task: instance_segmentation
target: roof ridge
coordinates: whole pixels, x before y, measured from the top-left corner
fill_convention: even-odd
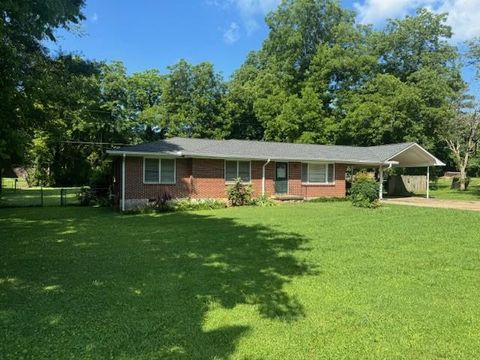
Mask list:
[[[225,141],[249,142],[261,143],[270,144],[288,145],[309,146],[315,146],[336,147],[346,147],[350,148],[363,149],[368,148],[368,146],[350,145],[336,144],[323,144],[301,143],[287,142],[273,141],[259,140],[237,139],[227,139]]]
[[[394,143],[386,144],[376,145],[364,146],[367,148],[379,147],[383,147],[395,145],[411,145],[417,143],[412,141],[413,142],[406,142]]]

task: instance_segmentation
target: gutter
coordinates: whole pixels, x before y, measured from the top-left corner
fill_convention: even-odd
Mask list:
[[[181,151],[175,152],[142,152],[122,151],[108,150],[107,154],[111,156],[122,156],[125,154],[129,156],[140,157],[156,156],[161,157],[179,158],[214,159],[224,160],[226,159],[233,160],[258,161],[265,160],[266,156],[236,156],[219,154],[217,155],[206,155],[190,153],[185,153]],[[271,161],[292,162],[305,162],[328,163],[332,163],[350,165],[377,166],[382,165],[384,162],[377,161],[357,160],[333,159],[305,158],[267,158]]]

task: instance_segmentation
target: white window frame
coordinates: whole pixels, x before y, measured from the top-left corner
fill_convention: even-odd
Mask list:
[[[148,157],[143,157],[143,183],[146,184],[152,184],[171,185],[175,185],[176,183],[176,158],[162,157],[156,157],[150,156],[152,157],[146,156]],[[174,162],[174,181],[172,182],[161,182],[161,161],[162,159],[171,160],[175,161]],[[158,168],[158,180],[156,181],[146,181],[145,176],[145,163],[146,159],[152,159],[157,160]]]
[[[302,162],[302,166],[301,171],[303,171],[303,164],[307,164],[307,181],[305,182],[302,181],[302,185],[335,185],[336,179],[336,163],[316,162]],[[310,182],[309,180],[310,164],[323,164],[325,167],[325,176],[326,182]],[[329,165],[333,165],[333,180],[332,182],[328,182],[329,174]],[[302,174],[301,172],[301,176],[302,178]]]
[[[226,163],[227,161],[232,162],[236,162],[237,166],[236,176],[239,177],[239,162],[248,162],[249,164],[249,182],[241,180],[243,184],[250,184],[253,182],[252,181],[251,160],[241,159],[225,159],[224,162],[224,179],[226,184],[233,184],[234,182],[235,181],[227,180],[226,173]]]

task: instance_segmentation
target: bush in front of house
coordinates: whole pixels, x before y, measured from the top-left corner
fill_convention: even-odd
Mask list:
[[[172,211],[170,203],[172,199],[172,197],[169,193],[165,192],[162,194],[158,194],[156,198],[151,201],[150,202],[150,207],[155,210],[158,211]]]
[[[208,199],[210,198],[202,199],[197,199],[199,200],[186,198],[184,199],[178,199],[172,200],[169,204],[172,211],[182,211],[205,210],[210,210],[224,208],[228,205],[224,201],[215,199]]]
[[[350,191],[350,198],[354,206],[368,208],[374,208],[379,206],[378,202],[379,196],[379,185],[368,173],[364,172],[360,172],[354,177]]]
[[[251,201],[251,205],[256,206],[263,207],[267,207],[276,206],[277,204],[274,200],[269,197],[265,195],[263,195],[261,196],[256,198]]]
[[[240,178],[236,178],[234,183],[228,187],[227,192],[229,202],[231,206],[242,206],[250,204],[252,201],[252,195],[253,191],[250,185],[245,185]]]

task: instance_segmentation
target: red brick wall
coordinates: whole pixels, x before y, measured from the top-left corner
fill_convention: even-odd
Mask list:
[[[126,157],[126,199],[153,199],[166,192],[173,197],[216,198],[226,198],[227,186],[224,179],[224,160],[210,159],[176,159],[176,184],[169,185],[157,184],[143,184],[143,157]],[[336,163],[335,184],[329,185],[303,185],[301,181],[301,162],[289,162],[289,182],[288,186],[289,194],[307,197],[317,197],[328,196],[341,197],[345,196],[345,177],[346,165]],[[252,185],[255,197],[262,195],[262,167],[266,161],[251,161]],[[266,167],[266,195],[275,195],[275,162],[271,161]],[[122,158],[116,158],[114,169],[116,182],[114,187],[118,200],[121,196],[121,170]]]
[[[343,164],[335,164],[335,184],[323,185],[302,185],[302,191],[301,195],[306,198],[319,197],[346,197],[346,183],[345,179],[346,169],[347,166]]]
[[[257,197],[262,195],[262,176],[263,166],[267,161],[252,161],[251,165],[252,185],[254,193],[253,196]],[[270,196],[275,194],[275,186],[274,182],[275,172],[275,162],[271,162],[266,165],[265,172],[265,194]]]
[[[210,159],[192,159],[192,174],[193,180],[192,197],[197,198],[226,198],[226,186],[224,178],[224,160]]]
[[[191,190],[192,159],[176,159],[176,184],[143,184],[143,157],[127,157],[125,166],[126,168],[126,184],[125,199],[154,199],[166,193],[173,197],[188,197]]]

